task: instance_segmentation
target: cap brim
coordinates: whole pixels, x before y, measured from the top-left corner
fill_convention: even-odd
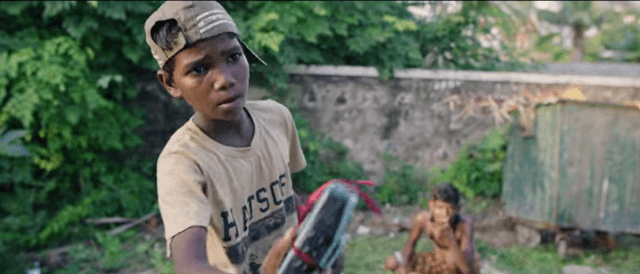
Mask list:
[[[268,64],[264,61],[258,56],[241,41],[243,40],[238,39],[242,47],[244,53],[250,65],[251,64],[258,63],[263,65],[267,65]]]

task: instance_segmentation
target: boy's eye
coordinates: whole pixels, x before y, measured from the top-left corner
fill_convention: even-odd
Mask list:
[[[242,53],[235,53],[229,56],[229,61],[234,63],[238,61],[239,61],[242,55]]]
[[[207,70],[207,68],[205,66],[201,65],[196,65],[191,71],[196,74],[202,74],[206,72]]]

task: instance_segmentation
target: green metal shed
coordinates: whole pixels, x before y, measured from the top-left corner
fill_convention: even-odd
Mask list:
[[[591,229],[612,232],[640,233],[640,111],[634,107],[618,105],[565,100],[559,100],[554,103],[537,105],[535,112],[534,135],[530,137],[522,137],[517,126],[511,127],[504,171],[502,197],[506,214],[527,220],[553,224],[565,228]]]

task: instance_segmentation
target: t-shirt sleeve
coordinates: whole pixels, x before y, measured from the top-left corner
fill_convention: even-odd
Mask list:
[[[301,147],[298,135],[296,126],[291,113],[287,108],[283,106],[286,114],[288,126],[288,130],[289,148],[289,168],[292,173],[298,172],[304,169],[307,165],[306,160]]]
[[[169,153],[171,154],[161,155],[158,161],[157,168],[157,181],[159,206],[165,230],[165,235],[167,242],[167,257],[171,257],[170,249],[172,237],[190,227],[195,226],[200,226],[208,228],[211,215],[213,210],[204,192],[205,182],[204,175],[198,166],[191,158],[179,153]]]

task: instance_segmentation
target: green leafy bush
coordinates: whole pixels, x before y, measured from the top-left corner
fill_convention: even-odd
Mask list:
[[[432,184],[438,184],[444,182],[449,182],[456,186],[462,194],[468,198],[476,196],[493,197],[497,197],[501,194],[502,180],[502,173],[506,155],[507,143],[507,132],[509,125],[498,128],[492,128],[485,134],[479,143],[475,144],[465,144],[459,153],[457,158],[444,170],[434,166],[429,172],[429,177]]]
[[[349,151],[344,145],[332,139],[321,132],[313,131],[308,124],[308,120],[301,115],[296,113],[294,116],[298,128],[301,145],[307,161],[307,166],[303,171],[293,174],[292,178],[296,186],[308,193],[312,192],[328,180],[339,178],[344,179],[361,180],[368,179],[362,168],[362,164],[349,159],[348,155]]]
[[[236,22],[248,46],[256,51],[271,66],[267,67],[256,67],[252,77],[265,86],[283,88],[288,78],[281,65],[294,64],[372,66],[377,68],[383,80],[393,77],[393,70],[399,68],[461,69],[484,70],[503,70],[526,69],[525,65],[515,60],[509,51],[500,59],[500,53],[490,48],[483,47],[473,34],[490,32],[493,20],[485,20],[481,28],[479,21],[484,17],[504,18],[508,17],[498,6],[482,1],[463,1],[461,10],[457,13],[440,16],[434,23],[416,19],[406,8],[412,4],[404,1],[382,1],[374,4],[360,1],[299,1],[286,3],[266,1],[220,1]]]
[[[414,165],[405,163],[397,157],[390,154],[384,154],[383,158],[385,166],[383,183],[375,189],[378,198],[381,203],[387,203],[396,205],[400,204],[409,205],[419,201],[422,195],[427,191],[428,185],[428,179],[426,171]]]
[[[152,210],[155,203],[155,186],[152,180],[153,170],[148,168],[150,162],[125,156],[125,150],[141,144],[143,140],[130,132],[143,124],[140,111],[123,107],[122,102],[137,95],[133,82],[125,76],[142,56],[131,48],[141,48],[144,43],[141,26],[155,4],[151,3],[81,2],[7,2],[0,11],[4,23],[0,30],[0,34],[11,39],[0,42],[0,128],[9,130],[2,139],[0,163],[0,240],[7,249],[32,248],[57,245],[91,228],[79,225],[81,220],[90,216],[118,215],[136,217]],[[134,38],[122,34],[132,32],[138,35]]]

